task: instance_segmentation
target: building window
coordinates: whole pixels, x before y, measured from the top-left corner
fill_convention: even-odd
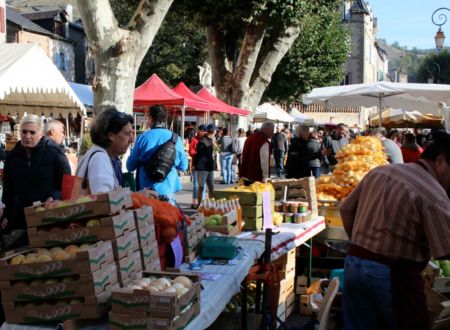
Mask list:
[[[351,83],[351,74],[346,74],[342,82],[342,85],[350,85]]]
[[[57,68],[62,71],[66,71],[67,69],[67,60],[66,55],[64,52],[60,52],[55,54],[55,63]]]

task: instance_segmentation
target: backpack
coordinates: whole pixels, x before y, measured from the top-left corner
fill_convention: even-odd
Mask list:
[[[171,169],[175,162],[176,158],[176,144],[178,137],[177,133],[173,133],[171,139],[159,146],[157,150],[153,153],[148,161],[144,165],[144,169],[147,175],[151,180],[156,182],[160,182],[164,181]]]

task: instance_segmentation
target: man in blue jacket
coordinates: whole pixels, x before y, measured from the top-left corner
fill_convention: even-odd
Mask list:
[[[148,122],[150,129],[138,137],[127,161],[127,169],[131,172],[137,169],[137,182],[140,189],[147,188],[157,191],[160,195],[164,195],[171,199],[175,199],[175,193],[182,189],[181,181],[176,170],[186,171],[188,166],[188,161],[181,138],[179,136],[176,143],[176,158],[174,164],[164,181],[160,182],[154,182],[148,176],[143,166],[158,149],[160,145],[171,140],[173,132],[166,128],[167,116],[167,111],[163,106],[159,105],[150,108]]]

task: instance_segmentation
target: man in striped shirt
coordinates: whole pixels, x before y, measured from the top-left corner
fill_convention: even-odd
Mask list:
[[[372,170],[355,189],[342,204],[340,211],[346,232],[351,239],[351,243],[345,263],[344,312],[345,329],[428,329],[430,325],[428,316],[424,291],[424,284],[421,273],[432,255],[435,259],[447,259],[450,255],[450,201],[446,193],[450,186],[450,134],[437,133],[433,142],[422,154],[422,159],[415,163],[389,165]]]

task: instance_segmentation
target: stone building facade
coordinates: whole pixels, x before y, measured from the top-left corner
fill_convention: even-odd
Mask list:
[[[341,8],[342,16],[342,24],[348,27],[351,33],[351,39],[352,49],[348,59],[345,65],[345,77],[342,83],[346,85],[364,83],[371,83],[388,80],[388,61],[386,52],[379,46],[376,40],[377,26],[377,20],[368,4],[363,0],[343,0]],[[357,107],[353,108],[333,109],[326,111],[323,106],[317,105],[299,106],[298,109],[307,115],[321,122],[325,122],[338,123],[342,122],[352,126],[355,125],[364,128],[368,123],[368,118],[377,111],[377,107],[371,108],[363,108]]]

